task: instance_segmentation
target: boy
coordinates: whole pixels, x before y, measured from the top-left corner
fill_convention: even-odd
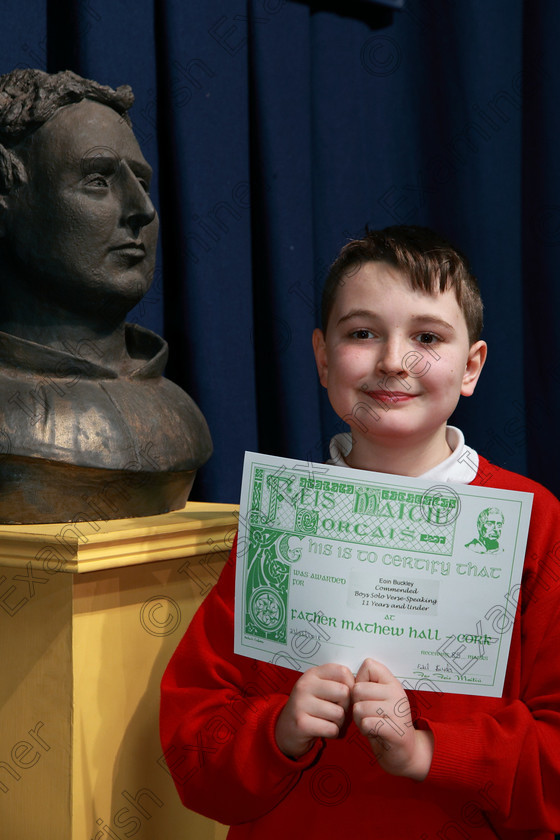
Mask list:
[[[502,699],[405,690],[385,665],[375,661],[375,644],[356,676],[335,662],[300,673],[233,655],[234,551],[221,577],[195,617],[169,665],[162,682],[161,732],[167,761],[185,805],[231,826],[228,838],[323,838],[354,836],[384,840],[420,840],[468,838],[551,839],[560,826],[560,616],[559,602],[560,504],[539,484],[496,467],[467,447],[460,432],[446,424],[460,396],[472,395],[486,358],[486,343],[480,340],[482,306],[478,289],[462,255],[426,228],[392,227],[347,244],[332,266],[323,295],[323,328],[314,332],[313,343],[320,379],[336,412],[352,429],[331,441],[331,461],[362,469],[533,492],[534,502],[521,591]]]

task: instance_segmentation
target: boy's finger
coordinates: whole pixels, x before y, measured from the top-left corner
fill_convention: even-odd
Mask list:
[[[355,684],[352,693],[352,702],[355,704],[364,701],[368,702],[377,701],[379,702],[386,701],[393,693],[388,689],[386,684],[363,680]]]
[[[356,676],[356,683],[361,682],[375,682],[385,684],[391,683],[395,678],[391,671],[383,664],[368,657],[362,664]]]
[[[332,680],[346,685],[351,689],[354,685],[354,677],[350,669],[345,666],[333,663],[329,663],[321,666],[316,667],[315,671],[316,675],[322,679]]]
[[[353,686],[352,688],[345,684],[339,681],[329,680],[316,680],[311,687],[311,692],[314,697],[334,703],[346,708],[349,706]]]

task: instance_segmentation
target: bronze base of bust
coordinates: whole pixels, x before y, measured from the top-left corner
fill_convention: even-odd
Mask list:
[[[144,470],[114,470],[91,468],[33,458],[7,456],[0,463],[0,524],[8,524],[92,521],[147,516],[183,508],[187,501],[197,470],[171,472],[148,472]]]

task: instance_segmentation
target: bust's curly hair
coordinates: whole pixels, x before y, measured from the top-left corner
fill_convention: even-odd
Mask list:
[[[35,69],[17,69],[0,77],[0,193],[5,194],[15,186],[25,181],[25,170],[22,162],[12,150],[20,143],[53,116],[56,111],[62,107],[89,99],[111,107],[131,126],[128,112],[135,99],[130,86],[123,85],[115,89],[81,77],[71,71],[64,71],[54,74]]]

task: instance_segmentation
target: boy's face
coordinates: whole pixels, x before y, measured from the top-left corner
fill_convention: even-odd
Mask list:
[[[328,391],[330,401],[336,413],[351,426],[355,442],[389,446],[430,444],[440,436],[461,395],[470,396],[473,392],[486,356],[486,344],[481,340],[469,347],[467,326],[453,290],[433,295],[412,288],[406,278],[397,270],[385,263],[369,262],[344,277],[339,286],[325,335],[316,329],[312,338],[321,383]]]

